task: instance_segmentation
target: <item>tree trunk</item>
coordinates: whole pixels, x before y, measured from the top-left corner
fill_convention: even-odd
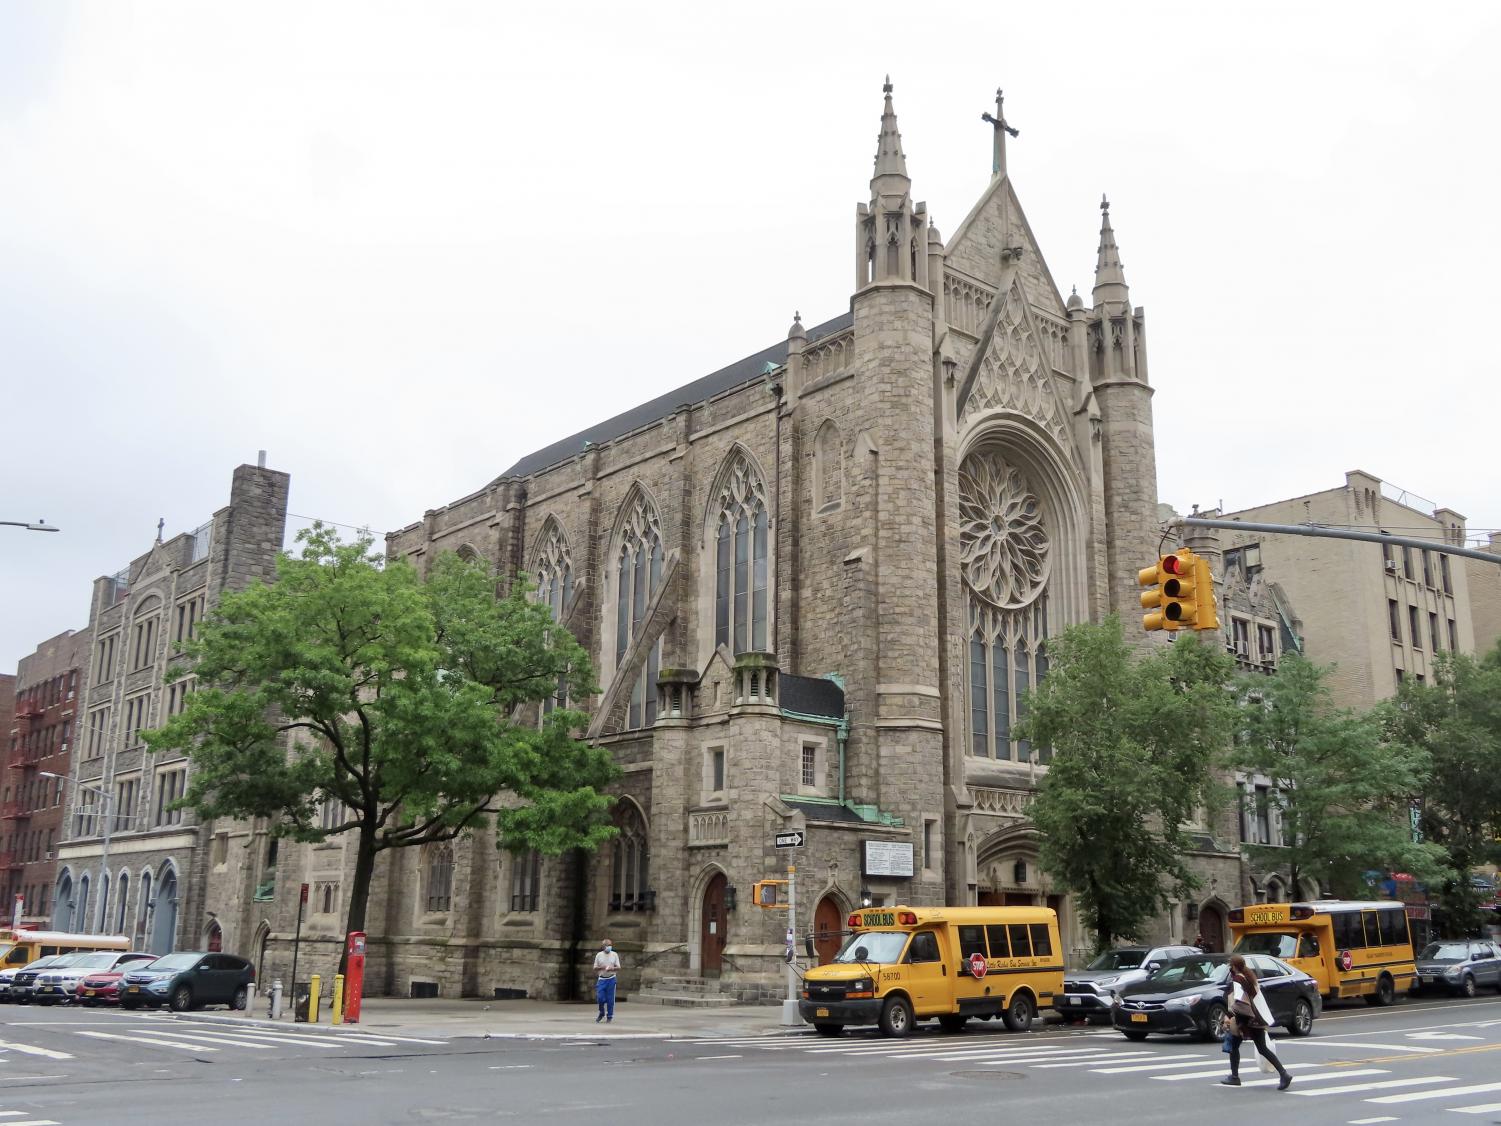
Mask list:
[[[356,863],[351,886],[346,926],[346,933],[354,931],[365,931],[368,903],[376,856],[376,833],[372,818],[366,817],[362,822],[358,831]],[[348,945],[346,940],[341,951],[338,974],[347,974]]]

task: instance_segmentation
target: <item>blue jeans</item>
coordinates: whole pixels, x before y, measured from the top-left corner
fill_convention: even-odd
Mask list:
[[[597,983],[596,996],[600,1014],[605,1016],[609,1019],[613,1019],[616,989],[616,977],[598,979]]]

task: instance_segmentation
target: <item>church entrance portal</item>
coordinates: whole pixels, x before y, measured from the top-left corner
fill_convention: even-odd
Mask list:
[[[719,977],[722,971],[723,951],[727,940],[728,918],[725,895],[727,880],[723,873],[716,873],[709,882],[704,894],[701,922],[701,974],[706,977]]]
[[[814,919],[815,947],[819,966],[831,962],[842,944],[843,913],[837,901],[830,895],[820,900],[817,906]]]

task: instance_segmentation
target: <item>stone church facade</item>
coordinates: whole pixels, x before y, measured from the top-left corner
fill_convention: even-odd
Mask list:
[[[1027,690],[1048,675],[1048,640],[1071,623],[1137,614],[1136,569],[1157,553],[1155,458],[1144,312],[1131,304],[1107,205],[1104,209],[1092,299],[1062,295],[1034,239],[1006,166],[1003,129],[996,128],[995,173],[986,191],[946,241],[913,191],[888,83],[868,201],[856,206],[852,233],[854,282],[849,311],[807,329],[798,317],[782,342],[524,458],[486,486],[387,536],[388,555],[424,564],[444,549],[476,555],[506,577],[523,571],[593,657],[602,694],[585,701],[591,737],[610,749],[622,770],[614,813],[622,835],[597,853],[544,857],[498,853],[491,835],[382,856],[370,909],[370,991],[486,995],[501,989],[559,998],[577,995],[598,940],[608,933],[623,956],[626,994],[681,977],[710,977],[743,998],[780,994],[786,915],[751,904],[751,884],[797,867],[797,931],[819,931],[822,949],[863,895],[888,904],[1047,903],[1058,907],[1072,952],[1086,941],[1069,905],[1047,885],[1025,809],[1049,754],[1013,737]],[[303,928],[303,964],[331,973],[344,890],[354,859],[336,842],[283,856],[276,897],[267,907],[266,979],[287,969],[299,882],[315,887]],[[803,830],[804,848],[777,851],[775,834]]]

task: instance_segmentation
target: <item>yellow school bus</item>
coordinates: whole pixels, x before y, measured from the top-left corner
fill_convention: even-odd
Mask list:
[[[1063,962],[1056,914],[1052,909],[1031,907],[961,907],[917,908],[898,906],[861,909],[848,916],[849,936],[831,963],[809,970],[802,983],[800,1013],[823,1036],[838,1036],[847,1025],[878,1025],[887,1036],[907,1036],[918,1021],[936,1018],[945,1031],[958,1032],[970,1018],[1001,1018],[1012,1031],[1028,1029],[1040,1008],[1053,1007],[1063,992]]]
[[[1361,997],[1370,1005],[1389,1005],[1416,981],[1416,964],[1405,906],[1391,901],[1349,901],[1323,900],[1310,903],[1272,903],[1236,908],[1228,913],[1234,952],[1266,954],[1283,959],[1316,979],[1326,1000]]]
[[[0,968],[18,968],[45,956],[82,951],[128,950],[131,944],[125,936],[96,935],[23,929],[8,928],[0,929]]]

